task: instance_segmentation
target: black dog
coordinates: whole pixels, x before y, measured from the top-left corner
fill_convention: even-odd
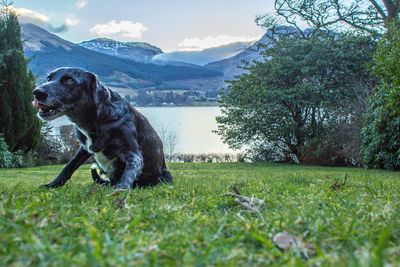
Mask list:
[[[66,115],[76,126],[77,137],[82,146],[76,154],[52,182],[43,186],[50,187],[56,187],[64,185],[71,177],[74,171],[93,154],[100,170],[108,177],[109,181],[101,178],[95,169],[92,169],[92,177],[95,182],[102,184],[109,184],[117,188],[133,188],[137,186],[153,186],[161,182],[168,182],[172,183],[173,179],[166,167],[162,141],[147,119],[118,94],[107,88],[101,83],[94,74],[78,68],[59,68],[52,72],[48,77],[46,82],[38,87],[33,91],[34,97],[33,106],[40,110],[38,114],[42,120],[52,120],[61,116]]]

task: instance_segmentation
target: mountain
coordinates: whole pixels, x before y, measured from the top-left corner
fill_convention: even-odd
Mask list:
[[[299,33],[294,27],[280,26],[268,31],[260,40],[246,48],[246,43],[238,43],[216,48],[207,49],[203,51],[189,52],[162,53],[161,49],[146,43],[138,42],[125,43],[107,39],[96,39],[78,44],[71,43],[33,24],[21,24],[21,32],[26,56],[31,59],[29,66],[37,77],[39,82],[46,76],[49,71],[61,66],[82,67],[97,74],[103,82],[112,87],[131,89],[145,88],[166,90],[175,89],[206,91],[217,90],[226,85],[225,81],[230,80],[247,71],[237,67],[243,65],[243,61],[251,62],[265,60],[259,53],[263,50],[262,45],[272,44],[272,39],[278,38],[280,34],[288,33],[293,34]],[[196,63],[201,64],[215,58],[221,58],[229,55],[234,55],[228,58],[209,63],[204,67],[191,64]],[[186,61],[192,63],[185,63],[181,61]],[[137,61],[133,60],[136,56]],[[148,61],[151,56],[152,60]]]
[[[83,47],[97,52],[106,54],[118,57],[123,58],[134,60],[140,62],[150,62],[154,56],[163,53],[161,49],[157,47],[147,43],[143,42],[121,42],[110,39],[104,38],[92,39],[78,44]]]
[[[282,34],[299,34],[298,30],[290,26],[278,26],[272,30],[268,30],[266,34],[258,41],[254,43],[239,53],[229,58],[206,64],[205,67],[211,70],[222,72],[224,76],[191,79],[176,81],[174,81],[174,84],[182,87],[189,87],[195,90],[217,90],[222,87],[226,87],[227,85],[226,81],[235,79],[235,76],[243,74],[248,71],[238,67],[243,65],[243,61],[250,62],[264,60],[264,57],[259,53],[263,51],[263,46],[273,44],[273,39],[277,39]],[[171,85],[168,81],[166,85]],[[306,30],[304,34],[308,34]]]
[[[248,71],[237,67],[243,65],[243,61],[248,62],[256,61],[260,61],[264,60],[263,56],[259,53],[264,50],[263,46],[271,45],[273,43],[273,39],[277,39],[281,34],[299,34],[298,30],[292,26],[278,26],[273,29],[268,30],[266,34],[258,41],[246,49],[242,52],[232,57],[218,61],[209,63],[205,67],[212,70],[219,71],[223,72],[224,76],[220,79],[226,80],[230,80],[234,79],[234,76],[242,74]],[[307,34],[311,30],[307,30],[303,33]]]
[[[198,65],[202,66],[208,63],[232,57],[250,46],[252,42],[239,42],[221,46],[206,49],[199,51],[177,51],[165,53],[159,48],[150,44],[143,42],[121,42],[105,38],[99,38],[79,43],[79,45],[88,49],[98,52],[122,58],[132,59],[139,62],[152,63],[160,65],[188,66],[193,65]]]
[[[21,34],[24,41],[24,49],[26,57],[30,59],[29,67],[38,78],[39,83],[51,70],[61,66],[80,67],[96,73],[105,83],[116,87],[134,88],[163,86],[168,82],[169,85],[171,81],[177,80],[198,79],[210,77],[217,77],[223,74],[220,72],[193,65],[187,66],[162,65],[139,62],[129,59],[117,57],[106,54],[93,51],[67,41],[33,24],[21,24]]]
[[[184,62],[203,66],[208,63],[232,57],[241,52],[247,48],[253,43],[249,42],[237,42],[230,44],[206,49],[199,51],[177,51],[166,53],[161,53],[153,57],[153,60],[156,61],[166,62],[173,61]]]

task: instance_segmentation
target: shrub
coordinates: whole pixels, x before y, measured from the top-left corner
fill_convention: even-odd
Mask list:
[[[0,136],[0,168],[12,168],[21,167],[24,161],[24,156],[23,158],[22,152],[18,151],[13,153],[8,150],[8,146],[2,134]]]
[[[365,166],[371,168],[380,168],[396,170],[400,170],[400,134],[399,130],[400,124],[400,49],[400,25],[395,25],[386,35],[379,44],[374,60],[374,65],[373,70],[377,77],[380,84],[375,89],[375,94],[371,97],[368,109],[365,115],[362,133],[362,141],[363,158]]]

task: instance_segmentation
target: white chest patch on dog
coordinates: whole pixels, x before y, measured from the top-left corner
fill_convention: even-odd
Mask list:
[[[85,135],[86,139],[86,143],[84,144],[87,150],[88,151],[94,155],[96,161],[99,166],[100,169],[103,170],[106,174],[110,174],[114,172],[114,164],[113,164],[116,160],[117,158],[110,159],[105,156],[103,152],[94,152],[89,149],[89,148],[92,144],[93,143],[91,138],[87,131],[84,130],[80,128],[78,129]]]
[[[116,157],[110,160],[101,152],[97,152],[99,153],[94,153],[94,156],[96,161],[99,166],[106,174],[110,174],[114,172],[114,162],[117,158]]]

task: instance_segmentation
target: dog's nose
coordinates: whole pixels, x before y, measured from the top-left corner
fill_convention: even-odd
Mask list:
[[[42,88],[36,88],[35,90],[34,88],[33,94],[37,100],[41,101],[45,101],[47,99],[48,95],[46,92],[44,92]]]

